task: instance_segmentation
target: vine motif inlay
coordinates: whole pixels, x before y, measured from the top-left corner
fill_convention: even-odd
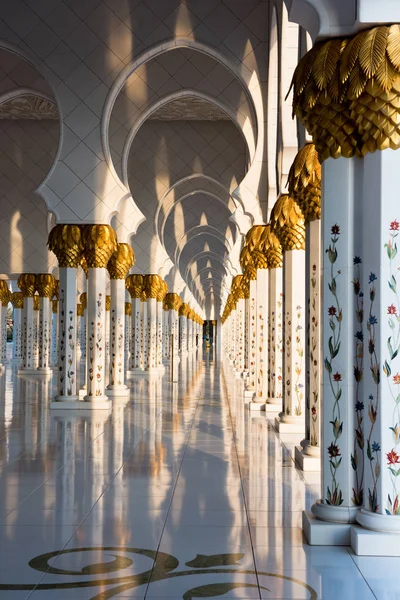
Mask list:
[[[393,302],[387,307],[388,323],[389,327],[392,332],[387,341],[388,356],[384,363],[383,371],[386,376],[388,390],[393,402],[392,423],[390,429],[392,440],[392,449],[386,454],[387,466],[392,486],[392,493],[388,495],[387,505],[385,511],[389,515],[400,515],[400,497],[398,479],[400,475],[400,387],[400,372],[394,374],[394,360],[398,357],[400,349],[400,297],[399,299],[397,273],[400,267],[399,262],[395,260],[398,255],[397,239],[400,228],[398,220],[392,220],[389,226],[389,238],[385,246],[386,251],[389,262],[389,277],[388,284]]]
[[[329,458],[329,464],[331,476],[331,486],[327,485],[326,498],[326,504],[338,506],[343,503],[343,493],[337,480],[337,476],[342,460],[340,444],[338,443],[343,431],[343,422],[341,416],[341,408],[340,401],[342,394],[342,374],[337,371],[334,374],[334,366],[335,360],[340,351],[343,314],[339,299],[337,279],[341,274],[340,270],[335,269],[335,264],[338,257],[338,250],[337,246],[340,238],[340,227],[336,224],[331,227],[331,242],[325,251],[328,257],[330,265],[330,278],[328,284],[328,288],[333,300],[333,304],[328,308],[329,324],[331,335],[328,341],[328,356],[325,357],[325,368],[328,374],[330,390],[334,400],[332,410],[332,418],[331,422],[333,434],[333,439],[327,450]]]

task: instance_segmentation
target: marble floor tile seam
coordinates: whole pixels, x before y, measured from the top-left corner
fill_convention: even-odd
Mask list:
[[[68,546],[71,541],[77,533],[80,528],[84,526],[84,523],[86,519],[92,512],[108,488],[108,485],[102,492],[86,515],[82,519],[77,526],[73,525],[74,529],[72,534],[60,550],[58,556],[59,557],[62,553]],[[31,593],[27,598],[27,600],[33,595],[38,586],[39,586],[48,573],[49,568],[42,576]],[[55,560],[57,560],[57,556]]]
[[[253,543],[253,538],[251,528],[251,521],[249,512],[247,499],[245,493],[243,482],[241,478],[241,484],[242,492],[244,500],[244,507],[246,515],[246,519],[249,537],[250,537],[251,551],[253,559],[259,596],[261,598],[260,584],[257,571],[257,567]],[[227,388],[224,371],[222,367],[222,376],[224,384],[222,397],[225,396],[225,402],[227,402],[229,415],[233,430],[233,434],[236,454],[236,459],[239,471],[241,475],[241,468],[239,460],[239,454],[237,446],[237,433],[234,427],[234,422],[232,416],[232,402],[226,393]]]

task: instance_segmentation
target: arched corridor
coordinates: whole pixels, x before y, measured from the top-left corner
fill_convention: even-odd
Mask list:
[[[0,598],[103,600],[107,598],[271,598],[277,600],[347,598],[400,599],[395,572],[400,563],[400,301],[398,291],[400,211],[396,190],[400,159],[400,12],[394,0],[381,0],[378,7],[366,0],[6,0],[0,18],[0,549]]]

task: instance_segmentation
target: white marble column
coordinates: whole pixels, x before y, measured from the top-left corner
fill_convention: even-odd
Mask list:
[[[231,302],[231,306],[228,323],[229,323],[229,357],[230,363],[233,367],[236,356],[236,304],[232,297]]]
[[[58,306],[59,302],[57,299],[53,299],[52,304],[52,338],[51,363],[53,367],[57,367],[58,361],[58,339],[59,335],[58,328],[59,323],[58,312]]]
[[[187,349],[190,354],[193,350],[192,340],[193,336],[193,321],[190,315],[190,310],[189,313],[187,317]]]
[[[305,326],[306,301],[305,286],[305,218],[300,208],[290,196],[284,194],[278,198],[271,212],[271,230],[280,242],[283,255],[284,330],[283,341],[283,408],[280,418],[275,421],[278,431],[284,433],[298,433],[304,436],[305,430],[305,383],[306,379],[305,368],[306,337]]]
[[[85,225],[82,230],[82,237],[84,248],[83,254],[88,268],[87,291],[87,393],[83,398],[89,409],[110,409],[110,401],[106,394],[106,386],[108,378],[106,371],[106,345],[107,341],[106,318],[106,288],[108,276],[107,271],[107,264],[118,247],[114,230],[108,225]]]
[[[143,335],[142,318],[144,286],[144,282],[143,275],[137,274],[131,274],[126,279],[126,287],[131,297],[132,314],[131,317],[131,356],[127,378],[134,377],[142,372],[143,368],[142,351],[142,339]]]
[[[268,397],[267,403],[265,409],[273,412],[282,410],[283,390],[283,271],[281,266],[269,269],[269,337],[270,341],[269,348],[269,363],[268,370],[269,374]]]
[[[169,311],[166,305],[164,299],[163,312],[163,360],[167,365],[170,358],[170,333],[171,321]]]
[[[51,347],[51,330],[52,308],[51,302],[56,289],[56,281],[53,275],[46,273],[36,275],[36,286],[39,296],[39,310],[38,353],[38,373],[42,375],[51,375],[52,371],[51,366],[51,359],[50,355]]]
[[[148,346],[149,344],[149,327],[148,312],[147,297],[144,295],[141,300],[140,311],[140,361],[141,371],[144,372],[148,370],[149,360]]]
[[[146,374],[151,375],[156,375],[159,373],[157,360],[158,340],[157,318],[158,314],[157,307],[157,297],[160,291],[161,283],[161,279],[157,274],[144,275],[144,289],[146,294],[147,302],[147,352],[148,360],[146,368]]]
[[[13,305],[13,341],[12,362],[11,360],[13,366],[21,366],[22,360],[22,333],[23,311],[23,307],[24,303],[23,296],[22,292],[13,292],[12,295],[11,301]]]
[[[175,293],[167,293],[164,299],[164,307],[168,320],[168,345],[169,367],[169,381],[173,382],[177,382],[179,378],[179,365],[180,361],[179,356],[179,319],[178,312],[182,304],[182,301],[179,295]]]
[[[132,342],[132,302],[125,302],[125,355],[124,353],[125,360],[124,365],[126,376],[129,369],[131,360]]]
[[[180,318],[178,314],[178,310],[169,310],[170,328],[170,336],[171,340],[170,349],[170,381],[177,382],[179,378],[179,365],[180,361],[179,354],[179,324]]]
[[[366,399],[356,400],[358,383],[354,376],[354,368],[358,349],[360,326],[357,321],[362,283],[360,279],[355,287],[354,281],[358,276],[359,260],[363,260],[361,247],[355,232],[361,231],[363,210],[362,201],[355,193],[355,181],[362,181],[362,160],[340,158],[336,160],[329,159],[323,163],[322,190],[322,217],[323,239],[322,249],[323,271],[322,313],[323,325],[323,352],[324,368],[322,372],[322,440],[321,444],[322,462],[322,499],[312,506],[312,512],[318,519],[307,513],[302,521],[305,533],[311,545],[321,539],[319,532],[325,525],[320,523],[327,520],[332,525],[323,531],[326,544],[350,544],[350,529],[344,525],[354,522],[364,493],[363,476],[363,454],[356,442],[358,436],[362,446],[369,447],[364,438],[363,426],[359,427],[359,415],[363,421]]]
[[[125,280],[128,273],[134,262],[134,254],[131,245],[120,243],[111,257],[107,266],[110,278],[111,299],[110,308],[110,319],[111,323],[110,336],[110,341],[111,351],[109,373],[109,384],[107,388],[107,396],[114,398],[125,398],[129,397],[129,390],[125,383],[126,369],[125,371],[126,359],[130,349],[126,347],[126,334],[127,322],[130,326],[130,315],[126,314],[126,305],[131,310],[127,312],[132,313],[131,305],[125,303],[126,289],[125,291],[126,284]]]
[[[256,292],[257,286],[256,282],[257,270],[255,269],[250,275],[248,304],[249,304],[247,327],[248,331],[247,344],[248,342],[248,348],[247,352],[248,356],[248,380],[244,394],[245,398],[251,398],[254,396],[256,389],[256,334],[257,312],[256,307],[257,303],[256,296]]]
[[[268,339],[268,268],[257,268],[256,293],[256,365],[255,388],[255,395],[249,405],[250,410],[264,410],[266,401],[268,396]]]
[[[163,363],[163,344],[164,324],[164,320],[163,299],[165,294],[163,292],[162,296],[160,295],[157,299],[157,346],[156,361],[158,370],[163,373],[165,369]]]
[[[34,296],[34,302],[33,325],[33,340],[34,338],[33,347],[33,354],[34,358],[33,361],[35,370],[39,365],[39,338],[40,334],[39,330],[40,326],[40,299],[37,293]]]
[[[278,431],[288,433],[299,433],[304,435],[305,429],[305,412],[306,408],[305,395],[306,368],[305,361],[305,347],[306,343],[305,326],[305,250],[290,250],[284,252],[284,265],[283,269],[284,285],[284,327],[283,346],[284,350],[283,363],[283,409],[278,424]]]
[[[76,322],[77,268],[73,268],[59,267],[59,273],[60,289],[59,293],[60,297],[59,302],[59,341],[58,346],[59,366],[58,391],[53,404],[56,408],[58,404],[63,406],[69,403],[74,403],[78,401],[76,371],[77,367],[76,348],[76,339],[77,333]]]
[[[352,533],[352,547],[357,554],[400,555],[400,334],[400,256],[399,252],[400,208],[397,191],[400,168],[400,152],[389,149],[364,156],[362,184],[357,180],[357,186],[361,187],[362,203],[362,245],[361,282],[364,288],[364,327],[365,343],[364,368],[359,401],[364,403],[366,413],[364,427],[364,483],[363,506],[356,519],[365,529],[356,528]]]
[[[147,370],[149,374],[154,374],[158,371],[157,364],[157,302],[156,298],[151,298],[151,297],[147,299],[147,312],[148,334],[148,363]]]
[[[125,285],[125,279],[117,279],[111,278],[110,284],[111,288],[110,330],[110,360],[109,383],[106,392],[109,397],[125,397],[129,396],[129,390],[125,383]]]
[[[305,422],[306,430],[305,439],[301,446],[296,448],[296,461],[303,470],[311,470],[316,471],[320,470],[321,420],[320,404],[321,382],[321,251],[321,219],[316,219],[306,224],[306,304],[307,308],[306,317],[306,353],[305,357],[306,367],[306,409]]]
[[[24,373],[34,372],[34,345],[33,330],[34,312],[33,299],[35,288],[35,282],[36,278],[34,274],[22,274],[18,279],[18,285],[24,297],[23,319],[22,328],[22,362],[21,371],[26,372]]]
[[[236,313],[237,317],[236,322],[237,328],[236,349],[235,370],[238,377],[242,376],[244,371],[245,347],[245,315],[246,317],[245,308],[245,302],[244,293],[241,289],[237,298],[237,304]]]
[[[111,296],[106,294],[106,298],[105,309],[106,309],[105,316],[105,336],[106,340],[105,347],[105,383],[107,386],[109,382],[110,360],[110,356],[111,352],[110,347],[111,333],[110,335],[111,323],[111,313],[110,315],[111,307]]]
[[[109,401],[105,392],[106,382],[106,356],[105,358],[107,336],[106,335],[106,285],[107,281],[105,268],[89,268],[87,299],[88,303],[87,310],[88,327],[87,336],[87,374],[86,378],[87,386],[87,393],[84,397],[85,402],[96,404],[101,408],[109,406]]]
[[[79,354],[81,363],[86,361],[86,340],[87,334],[85,309],[81,303],[77,303],[77,319],[79,323],[78,329],[79,335]]]
[[[8,303],[11,298],[11,293],[5,280],[0,280],[0,366],[6,364],[7,338],[7,309]]]
[[[187,354],[188,350],[187,330],[188,326],[188,322],[187,315],[189,308],[187,304],[183,303],[179,310],[179,320],[180,342],[180,355],[183,356]]]
[[[141,355],[142,357],[142,349],[141,351],[142,343],[142,309],[144,304],[139,297],[132,297],[132,343],[131,358],[130,371],[134,373],[137,372],[142,371],[143,365]]]
[[[8,302],[8,298],[2,303],[1,310],[1,362],[3,365],[7,363],[7,318]],[[9,294],[8,297],[9,299]]]
[[[38,372],[42,374],[51,374],[52,372],[50,361],[51,337],[51,323],[52,309],[51,298],[47,297],[41,297],[40,300],[39,323],[39,357]]]

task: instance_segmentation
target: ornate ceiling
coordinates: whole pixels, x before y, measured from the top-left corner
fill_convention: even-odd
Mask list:
[[[11,97],[0,105],[0,119],[25,120],[58,120],[58,111],[55,103],[45,98],[31,94],[27,94]]]

